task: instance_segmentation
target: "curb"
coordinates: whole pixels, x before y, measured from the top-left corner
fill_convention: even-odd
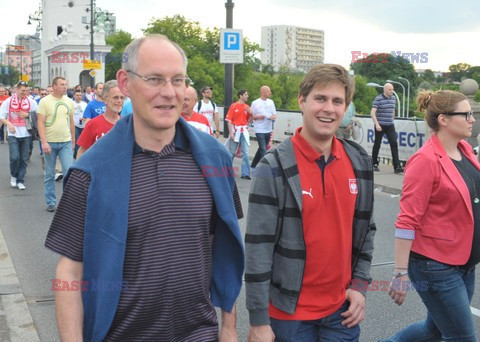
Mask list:
[[[29,310],[12,262],[2,231],[0,230],[0,341],[23,342],[27,341],[32,342],[40,341],[39,337]]]
[[[374,191],[377,192],[382,192],[397,196],[400,196],[402,191],[403,190],[399,189],[384,185],[374,183]]]

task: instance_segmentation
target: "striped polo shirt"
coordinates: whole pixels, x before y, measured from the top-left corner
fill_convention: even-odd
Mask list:
[[[212,273],[212,258],[210,238],[216,219],[216,212],[211,191],[192,155],[188,146],[176,146],[173,142],[158,153],[143,150],[135,144],[131,176],[127,239],[123,272],[123,288],[115,316],[105,341],[216,341],[218,334],[218,325],[216,313],[210,300],[209,290]],[[73,170],[67,184],[46,240],[46,247],[75,261],[83,261],[84,226],[90,175],[79,170]],[[243,216],[238,191],[234,191],[235,203],[239,217]]]
[[[394,124],[394,115],[396,100],[394,95],[387,97],[382,93],[375,98],[372,107],[377,109],[376,116],[379,124],[385,126],[389,126]]]

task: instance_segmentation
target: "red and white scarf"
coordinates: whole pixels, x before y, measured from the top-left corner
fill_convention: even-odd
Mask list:
[[[9,121],[15,126],[26,126],[26,121],[25,119],[20,117],[17,113],[20,112],[25,112],[29,113],[30,111],[30,102],[27,96],[25,97],[20,101],[19,100],[17,94],[13,94],[10,99],[9,116]]]

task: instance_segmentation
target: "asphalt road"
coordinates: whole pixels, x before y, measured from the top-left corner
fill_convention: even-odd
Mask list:
[[[35,145],[25,182],[27,189],[23,191],[9,187],[8,144],[0,145],[0,228],[3,232],[26,299],[40,337],[41,341],[59,341],[56,329],[53,296],[51,289],[51,280],[54,276],[58,256],[46,249],[43,245],[53,214],[46,211],[43,194],[43,176],[37,143]],[[416,292],[409,293],[405,303],[400,307],[394,304],[385,291],[380,290],[369,292],[367,298],[367,312],[365,321],[361,325],[361,341],[369,342],[385,338],[410,323],[424,318],[425,310]],[[377,227],[372,272],[373,280],[389,281],[393,266],[393,224],[398,212],[399,198],[393,195],[377,192],[375,196],[375,216]],[[248,326],[248,316],[245,306],[244,289],[237,303],[239,341],[246,341]],[[237,179],[245,215],[246,213],[250,180]],[[480,310],[478,279],[476,285],[476,293],[471,306]],[[480,317],[474,316],[477,332],[480,337]],[[57,183],[57,195],[61,194],[61,183]],[[242,231],[245,232],[245,217],[241,222]]]

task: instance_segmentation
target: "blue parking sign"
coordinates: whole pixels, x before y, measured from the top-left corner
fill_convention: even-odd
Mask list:
[[[241,42],[240,34],[235,32],[224,32],[224,49],[227,50],[240,50],[240,40]]]

